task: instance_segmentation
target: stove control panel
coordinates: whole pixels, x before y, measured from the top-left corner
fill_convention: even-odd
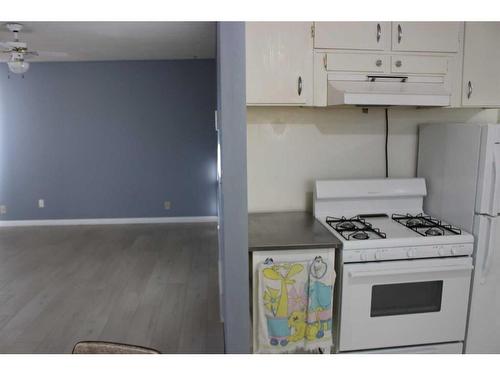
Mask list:
[[[472,242],[467,244],[456,244],[434,245],[388,248],[370,249],[348,250],[343,250],[343,263],[364,262],[395,260],[413,259],[458,256],[468,256],[472,254],[473,250],[473,246]]]

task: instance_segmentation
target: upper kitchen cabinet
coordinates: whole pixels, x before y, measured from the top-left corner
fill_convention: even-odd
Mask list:
[[[324,49],[368,50],[379,51],[387,49],[388,43],[390,40],[390,22],[315,22],[315,29],[314,47]]]
[[[313,106],[354,105],[392,105],[457,107],[461,105],[461,82],[464,22],[316,22],[315,27],[314,54],[314,83]]]
[[[464,55],[462,89],[462,105],[470,107],[500,107],[500,22],[466,22],[465,27]]]
[[[309,22],[248,22],[246,26],[246,92],[248,105],[312,105],[313,55],[313,24]]]
[[[417,52],[433,52],[454,53],[459,51],[460,22],[331,22],[316,22],[314,47],[320,49],[388,51]]]
[[[392,51],[419,52],[432,52],[455,53],[459,51],[460,47],[460,22],[392,22]]]

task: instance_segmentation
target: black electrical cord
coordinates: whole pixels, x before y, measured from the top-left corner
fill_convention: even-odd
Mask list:
[[[389,108],[385,108],[385,177],[388,178],[389,176],[388,156],[388,144],[389,128],[388,109]]]

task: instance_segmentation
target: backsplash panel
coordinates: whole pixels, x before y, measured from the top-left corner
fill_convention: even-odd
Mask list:
[[[360,108],[298,108],[276,107],[248,107],[247,115],[248,155],[248,203],[250,212],[312,210],[312,199],[313,181],[317,179],[348,178],[372,178],[385,176],[385,126],[384,109],[371,107],[365,115]],[[481,110],[476,109],[412,108],[389,108],[389,177],[413,177],[416,173],[417,147],[417,124],[427,122],[468,122],[472,123],[499,122],[499,111],[495,109]]]

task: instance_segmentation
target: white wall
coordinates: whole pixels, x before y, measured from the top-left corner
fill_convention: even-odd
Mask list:
[[[315,179],[385,177],[385,128],[384,109],[370,108],[368,114],[363,114],[361,108],[320,108],[248,107],[247,111],[248,192],[249,212],[270,211],[311,210],[313,183]],[[391,108],[389,112],[389,177],[414,177],[416,172],[417,140],[417,124],[425,122],[499,122],[499,110],[455,109],[425,109]]]

